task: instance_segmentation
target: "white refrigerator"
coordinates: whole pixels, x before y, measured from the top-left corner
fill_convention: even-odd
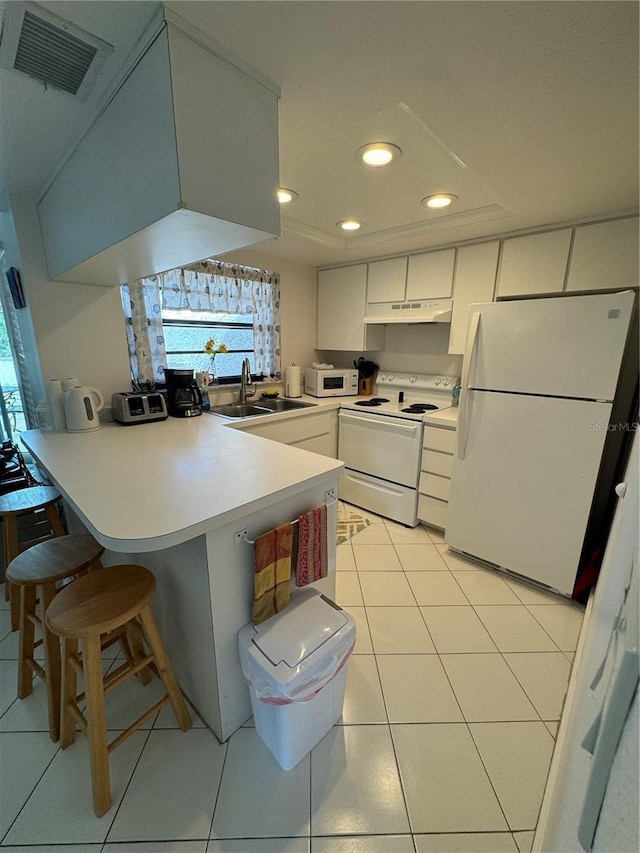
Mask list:
[[[529,299],[470,306],[449,511],[445,540],[452,548],[571,596],[590,519],[604,498],[599,494],[614,474],[600,469],[615,466],[615,455],[606,443],[618,448],[634,424],[612,422],[612,417],[627,417],[630,409],[630,388],[637,386],[637,363],[628,369],[637,319],[634,291]]]

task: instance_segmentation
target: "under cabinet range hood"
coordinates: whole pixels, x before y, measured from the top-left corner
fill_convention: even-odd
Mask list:
[[[451,323],[452,313],[452,299],[447,299],[437,300],[407,301],[388,303],[369,303],[366,307],[365,324],[393,324],[397,323],[412,324],[439,323]]]

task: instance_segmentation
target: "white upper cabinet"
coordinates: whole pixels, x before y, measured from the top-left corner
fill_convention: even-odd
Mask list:
[[[368,266],[368,280],[367,303],[382,302],[403,301],[405,297],[405,292],[407,277],[407,257],[403,257],[371,262]]]
[[[364,324],[367,288],[367,264],[357,264],[349,267],[319,271],[317,282],[317,330],[316,349],[356,351],[382,349],[384,345],[385,330],[383,326],[368,326]]]
[[[42,237],[50,277],[64,281],[112,286],[265,240],[279,232],[279,211],[275,193],[278,183],[277,93],[231,63],[224,60],[176,26],[165,22],[154,41],[63,165],[38,206]]]
[[[500,242],[496,240],[491,242],[462,247],[458,249],[453,294],[453,308],[449,347],[449,354],[464,354],[466,338],[468,307],[473,302],[492,302],[495,283]]]
[[[571,240],[571,229],[561,230],[510,238],[504,241],[498,279],[497,296],[521,296],[555,292],[559,292],[563,290]]]
[[[567,283],[567,291],[603,289],[615,289],[639,286],[639,222],[637,217],[630,218],[591,224],[576,227]]]
[[[452,293],[455,256],[456,249],[447,249],[410,256],[408,260],[406,299],[410,300],[450,298]]]

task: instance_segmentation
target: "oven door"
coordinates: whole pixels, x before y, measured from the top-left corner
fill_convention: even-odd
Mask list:
[[[418,480],[423,426],[422,421],[413,421],[400,418],[341,410],[339,416],[339,444],[338,455],[348,469],[416,489]]]

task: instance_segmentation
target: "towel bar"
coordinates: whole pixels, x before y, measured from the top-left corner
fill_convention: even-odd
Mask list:
[[[256,540],[249,539],[246,530],[240,534],[235,534],[237,541],[242,541],[254,545]],[[332,492],[330,500],[325,500],[325,505],[328,509],[332,505],[338,501],[337,496]],[[298,524],[298,520],[297,518],[289,522],[293,525]]]

